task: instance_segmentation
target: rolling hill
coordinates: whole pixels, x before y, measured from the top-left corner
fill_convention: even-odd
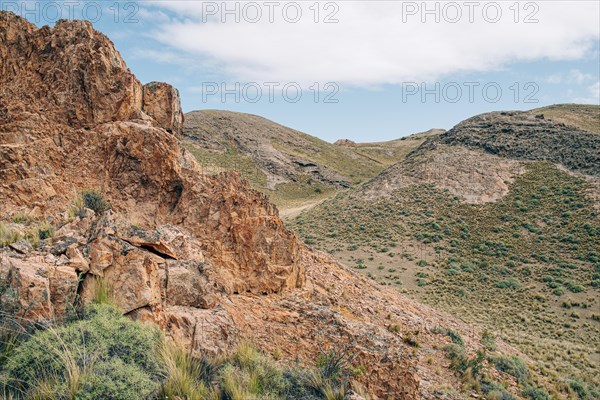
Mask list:
[[[331,254],[340,261],[351,265],[382,286],[390,286],[417,299],[490,330],[529,355],[540,373],[549,377],[557,392],[577,399],[572,387],[585,387],[583,399],[598,393],[600,356],[600,219],[598,214],[600,137],[593,128],[600,115],[600,106],[561,105],[524,112],[503,112],[483,114],[462,122],[449,131],[428,139],[404,159],[364,184],[340,194],[300,214],[289,224],[308,244]]]
[[[423,142],[426,137],[441,131],[433,131],[389,142],[360,144],[351,147],[332,144],[310,135],[283,126],[259,116],[226,111],[202,110],[185,114],[184,130],[186,147],[207,170],[214,173],[226,170],[238,170],[257,189],[267,194],[280,207],[287,208],[317,201],[330,197],[336,192],[363,183],[398,161]]]

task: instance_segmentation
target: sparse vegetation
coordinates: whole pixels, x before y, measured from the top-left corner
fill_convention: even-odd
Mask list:
[[[55,228],[48,221],[44,220],[34,224],[25,234],[24,239],[26,240],[35,248],[39,247],[42,242],[45,241],[51,242],[54,235]]]
[[[508,341],[536,360],[536,367],[549,371],[560,371],[560,375],[550,374],[550,379],[558,392],[564,391],[561,376],[576,376],[587,385],[600,386],[599,376],[592,360],[599,353],[589,354],[589,348],[600,348],[600,326],[594,319],[593,307],[598,307],[599,253],[600,222],[591,200],[586,194],[590,189],[585,181],[561,171],[549,164],[538,162],[529,165],[528,171],[511,184],[509,194],[498,202],[475,205],[467,204],[430,185],[416,185],[370,203],[362,202],[353,194],[340,195],[300,215],[290,226],[303,237],[310,237],[316,248],[325,250],[336,247],[352,249],[352,253],[332,252],[343,262],[356,258],[374,257],[372,262],[362,264],[360,271],[370,275],[379,282],[393,284],[400,279],[410,295],[467,320],[481,324],[496,336]],[[579,309],[574,317],[561,306],[567,293],[581,303],[592,297],[591,304]],[[390,247],[390,243],[397,245],[398,260],[393,260],[378,251],[384,247]],[[334,239],[325,236],[330,230],[338,233]],[[493,347],[488,337],[484,345],[491,352]],[[385,273],[389,267],[400,271],[393,274]],[[386,269],[378,270],[377,265],[384,265]]]

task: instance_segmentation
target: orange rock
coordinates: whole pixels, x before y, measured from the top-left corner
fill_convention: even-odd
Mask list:
[[[155,120],[160,127],[180,138],[183,136],[183,126],[184,118],[180,103],[179,92],[175,88],[168,84],[159,82],[152,82],[143,86],[143,111]]]
[[[49,269],[46,265],[39,263],[28,262],[12,258],[5,258],[0,265],[2,269],[2,274],[16,292],[20,305],[18,316],[24,319],[43,320],[50,320],[53,316],[53,309],[50,296],[50,286],[48,276]]]

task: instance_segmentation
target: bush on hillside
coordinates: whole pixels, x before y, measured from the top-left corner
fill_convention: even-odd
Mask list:
[[[160,361],[155,350],[161,339],[161,334],[123,316],[120,310],[108,304],[95,304],[87,307],[81,320],[74,321],[56,328],[51,328],[37,332],[17,348],[7,361],[4,368],[8,387],[28,394],[53,392],[55,398],[79,398],[84,399],[103,398],[120,399],[143,398],[158,392],[159,386],[158,377],[162,374]]]
[[[498,355],[490,358],[490,360],[495,366],[498,370],[509,374],[515,377],[519,383],[526,383],[530,377],[527,364],[518,356],[508,356]]]

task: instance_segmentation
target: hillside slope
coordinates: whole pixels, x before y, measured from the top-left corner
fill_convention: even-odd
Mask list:
[[[466,120],[448,132],[428,140],[405,159],[363,185],[333,198],[301,214],[289,224],[309,244],[330,253],[340,261],[351,265],[382,286],[390,286],[417,299],[493,331],[528,354],[539,370],[551,376],[556,391],[570,398],[576,395],[568,389],[573,382],[581,382],[587,393],[597,393],[600,339],[600,218],[598,212],[598,150],[600,135],[544,118],[536,110],[526,113],[507,112],[486,114]],[[598,114],[600,107],[583,107]]]
[[[521,112],[500,112],[484,114],[465,120],[446,133],[426,142],[428,146],[424,146],[419,150],[424,150],[437,144],[460,145],[468,148],[481,149],[488,153],[514,159],[529,160],[541,160],[562,165],[571,170],[591,175],[600,175],[600,135],[545,117],[545,113]],[[586,118],[587,114],[582,117]]]
[[[329,143],[317,138],[254,115],[225,111],[203,110],[186,113],[184,127],[186,147],[206,170],[211,173],[233,170],[239,171],[256,189],[265,193],[281,208],[305,207],[332,196],[335,192],[367,181],[389,166],[399,161],[418,146],[428,137],[443,132],[435,130],[388,142],[355,144],[351,146],[342,146]]]
[[[343,139],[336,141],[335,144],[341,146],[349,147],[355,152],[377,161],[383,165],[390,166],[404,159],[410,152],[418,147],[427,139],[444,133],[445,131],[441,129],[431,129],[427,131],[413,134],[401,138],[383,142],[370,142],[358,143]]]
[[[239,155],[251,157],[257,168],[266,175],[266,188],[273,189],[279,184],[297,181],[302,176],[310,177],[314,180],[336,187],[347,187],[371,177],[383,168],[377,162],[357,155],[353,152],[328,143],[317,138],[283,126],[258,116],[226,111],[205,110],[189,112],[185,116],[185,136],[189,144],[198,148],[214,152],[225,153],[229,150],[239,153]]]

